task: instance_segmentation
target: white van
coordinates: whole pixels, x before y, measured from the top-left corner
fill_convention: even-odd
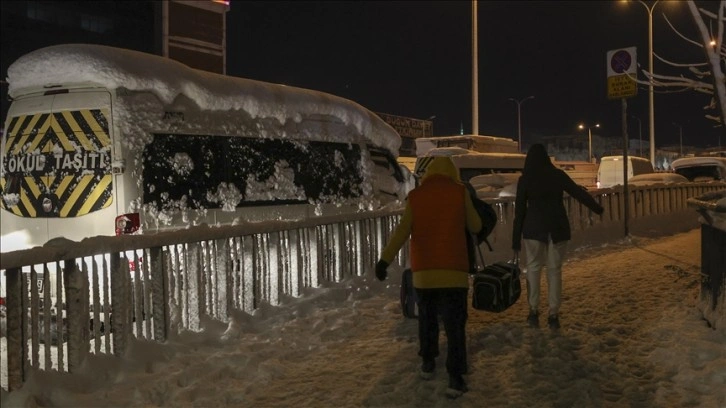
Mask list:
[[[598,169],[597,182],[597,188],[607,188],[623,184],[623,168],[624,160],[623,156],[603,156]],[[654,173],[654,168],[649,160],[641,157],[633,156],[628,156],[628,179],[636,175]]]
[[[458,147],[450,147],[446,148],[434,148],[428,151],[427,156],[417,158],[414,174],[420,178],[425,172],[426,168],[435,156],[450,156],[455,165],[459,171],[461,180],[467,182],[474,177],[482,175],[492,174],[511,173],[521,174],[526,156],[527,155],[519,153],[484,153],[468,150]]]
[[[680,158],[673,161],[671,165],[675,173],[679,174],[685,177],[690,181],[702,182],[703,181],[726,181],[726,157],[692,157]]]
[[[297,219],[371,209],[405,198],[407,186],[396,157],[401,141],[395,130],[370,111],[351,101],[321,92],[198,71],[170,59],[134,51],[96,45],[71,44],[43,48],[19,58],[8,69],[9,94],[12,99],[4,129],[0,153],[0,222],[2,252],[38,246],[58,236],[77,241],[90,236],[153,232],[202,224],[221,225],[256,221]]]
[[[451,147],[457,147],[468,150],[486,153],[519,153],[519,147],[517,142],[509,138],[480,135],[456,135],[452,136],[423,137],[416,139],[416,155],[419,157],[426,156],[431,149]]]

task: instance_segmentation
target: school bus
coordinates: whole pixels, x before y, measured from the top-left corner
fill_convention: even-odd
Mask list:
[[[3,252],[37,246],[59,237],[76,241],[90,236],[153,232],[202,224],[219,225],[256,221],[298,219],[368,209],[405,197],[407,183],[396,160],[400,136],[378,116],[353,101],[316,91],[199,71],[163,57],[108,46],[71,44],[41,48],[18,59],[8,68],[9,94],[12,99],[0,147],[0,216]]]

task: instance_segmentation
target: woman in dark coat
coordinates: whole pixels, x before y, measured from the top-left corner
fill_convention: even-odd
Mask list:
[[[523,241],[526,259],[527,291],[529,308],[528,323],[533,327],[539,327],[540,275],[542,268],[547,267],[548,299],[548,326],[554,330],[560,327],[559,312],[561,301],[561,268],[565,257],[567,243],[571,238],[570,225],[562,198],[565,192],[597,214],[602,214],[603,208],[584,188],[578,185],[563,171],[554,167],[543,144],[535,144],[528,150],[522,175],[518,181],[516,197],[512,249],[520,252]]]

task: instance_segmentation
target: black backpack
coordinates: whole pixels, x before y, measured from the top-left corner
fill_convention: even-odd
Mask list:
[[[464,183],[470,193],[471,199],[475,209],[480,217],[482,222],[482,228],[479,233],[476,234],[477,244],[486,243],[490,251],[493,249],[487,239],[497,224],[498,222],[498,217],[496,211],[492,205],[478,198],[476,192],[471,184],[467,183]]]

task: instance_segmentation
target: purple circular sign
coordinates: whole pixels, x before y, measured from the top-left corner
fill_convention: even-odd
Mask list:
[[[613,71],[620,74],[628,71],[631,66],[632,62],[631,56],[626,50],[620,50],[615,52],[611,58],[610,64]]]

